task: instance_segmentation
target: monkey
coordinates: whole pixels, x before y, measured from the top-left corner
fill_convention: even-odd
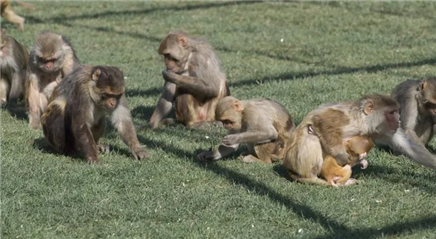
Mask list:
[[[25,85],[26,91],[26,103],[29,119],[29,124],[32,129],[41,129],[40,117],[45,108],[54,89],[59,83],[64,78],[80,65],[79,61],[71,44],[66,40],[64,36],[48,31],[44,31],[37,36],[34,44],[30,52],[28,66],[28,78]]]
[[[436,133],[436,77],[432,77],[418,80],[409,79],[396,86],[391,92],[391,96],[399,102],[400,106],[400,117],[401,123],[400,127],[393,136],[389,135],[375,140],[376,144],[388,146],[396,154],[402,154],[410,158],[417,163],[432,169],[436,169],[436,156],[431,153],[426,147]]]
[[[284,156],[283,165],[288,171],[291,178],[297,181],[317,184],[329,186],[328,182],[318,177],[320,174],[325,156],[330,155],[336,159],[337,163],[342,166],[350,163],[349,156],[345,148],[343,141],[359,135],[363,136],[367,136],[374,140],[375,137],[382,137],[385,135],[393,135],[397,130],[399,126],[399,104],[390,96],[379,94],[370,94],[353,101],[342,101],[334,103],[323,104],[308,114],[296,128],[288,145]],[[360,181],[350,178],[345,185],[350,185]]]
[[[216,149],[208,151],[204,151],[197,155],[198,160],[217,160],[230,154],[236,151],[241,143],[245,143],[248,149],[248,153],[243,153],[239,158],[244,162],[262,162],[268,164],[282,159],[284,154],[284,149],[289,141],[295,125],[291,116],[283,105],[267,98],[262,98],[242,101],[230,96],[228,96],[221,99],[217,104],[215,114],[217,120],[222,122],[224,128],[228,130],[229,134],[223,138],[222,142]]]
[[[350,140],[344,141],[344,145],[348,154],[350,155],[350,163],[342,167],[338,165],[334,157],[329,155],[324,158],[324,162],[322,166],[321,172],[321,176],[326,179],[329,184],[336,187],[340,184],[340,185],[346,183],[351,176],[352,172],[352,167],[360,163],[362,169],[366,169],[368,165],[366,158],[367,154],[374,146],[374,144],[371,138],[363,136],[353,136]]]
[[[28,59],[29,56],[26,48],[15,39],[7,35],[6,29],[1,28],[0,61],[1,68],[0,91],[0,97],[1,105],[5,104],[9,100],[16,100],[22,98],[24,95],[24,90],[23,90],[27,67]]]
[[[221,69],[220,62],[211,45],[203,40],[191,38],[185,33],[181,32],[172,32],[165,37],[160,44],[158,51],[159,54],[163,55],[166,69],[161,72],[165,81],[163,92],[152,115],[149,123],[150,127],[154,129],[162,125],[171,125],[177,122],[183,123],[187,128],[196,128],[215,123],[215,110],[217,102],[224,97],[230,95],[230,91],[227,84],[226,76]],[[169,118],[165,118],[171,110],[174,103],[176,120]]]
[[[99,138],[103,135],[106,124],[106,115],[111,115],[111,121],[125,144],[128,145],[133,155],[137,159],[148,158],[147,152],[140,146],[133,123],[127,100],[125,96],[124,79],[123,73],[116,67],[83,65],[85,66],[77,68],[60,83],[55,89],[41,118],[43,131],[45,137],[50,144],[59,152],[66,155],[71,155],[77,153],[82,154],[88,163],[98,163],[98,151],[107,151],[108,147],[98,144]]]
[[[25,19],[22,17],[16,14],[12,8],[11,4],[12,3],[8,0],[4,1],[0,1],[1,9],[1,16],[10,22],[16,24],[18,24],[20,30],[23,31],[24,29],[24,25]],[[25,4],[26,3],[22,3],[18,2],[21,4]]]

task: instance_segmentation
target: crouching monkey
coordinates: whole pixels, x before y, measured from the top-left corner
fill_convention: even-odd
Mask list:
[[[147,152],[140,146],[128,107],[128,103],[124,93],[124,75],[117,67],[97,66],[93,67],[88,65],[75,70],[55,88],[48,105],[41,119],[44,134],[46,138],[55,149],[64,154],[81,153],[89,163],[98,162],[98,151],[106,151],[107,147],[98,144],[98,141],[104,132],[106,123],[106,115],[111,115],[111,121],[121,137],[124,143],[128,145],[133,155],[137,159],[147,158]]]
[[[394,134],[399,126],[399,104],[391,97],[379,94],[365,95],[360,99],[353,101],[346,101],[322,105],[308,114],[298,126],[292,135],[289,146],[286,150],[283,163],[284,167],[288,169],[291,177],[295,180],[302,182],[316,183],[323,185],[330,185],[327,181],[319,178],[325,157],[329,155],[333,156],[340,165],[350,164],[350,156],[347,152],[343,142],[357,135],[367,136],[371,138]],[[354,179],[350,179],[349,185],[353,183]]]
[[[348,180],[351,176],[352,172],[352,167],[356,165],[361,165],[361,169],[366,169],[368,165],[366,158],[367,154],[374,146],[374,144],[371,138],[363,136],[354,136],[349,140],[344,142],[344,145],[348,154],[350,155],[350,164],[347,164],[343,167],[339,166],[336,160],[333,156],[329,155],[325,157],[322,167],[321,171],[321,175],[330,185],[335,186],[342,185],[348,182]]]
[[[176,32],[168,34],[161,43],[158,50],[159,54],[163,55],[166,69],[162,72],[165,82],[163,92],[158,102],[149,124],[151,128],[156,128],[162,125],[168,125],[173,124],[177,121],[171,118],[165,118],[171,110],[174,102],[175,110],[176,120],[191,128],[201,127],[215,121],[215,108],[218,101],[222,98],[231,94],[227,85],[226,75],[223,72],[220,66],[220,62],[212,47],[205,41],[188,37],[185,33]]]
[[[29,55],[25,47],[13,38],[7,35],[5,29],[1,29],[1,39],[0,62],[1,68],[0,91],[0,100],[2,105],[10,100],[15,100],[24,97],[24,83],[25,79],[28,60]]]
[[[283,106],[276,102],[266,98],[240,101],[233,97],[228,96],[219,101],[215,113],[216,119],[222,122],[224,126],[230,133],[223,138],[221,145],[213,151],[206,151],[202,152],[197,156],[199,160],[216,160],[226,156],[236,151],[241,143],[247,143],[248,153],[241,155],[240,159],[245,162],[262,162],[270,164],[272,162],[283,159],[284,149],[291,138],[291,134],[295,127],[295,125],[289,113]]]

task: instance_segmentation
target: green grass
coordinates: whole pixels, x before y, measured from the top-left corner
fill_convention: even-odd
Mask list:
[[[436,223],[436,173],[400,156],[395,156],[376,148],[369,155],[370,166],[365,170],[356,170],[354,177],[365,180],[365,184],[335,189],[297,183],[288,180],[282,165],[243,164],[234,157],[213,163],[199,163],[194,157],[199,151],[217,145],[225,133],[223,129],[189,130],[179,126],[152,130],[145,128],[138,132],[139,141],[148,149],[150,159],[137,162],[112,128],[101,140],[115,149],[110,153],[99,155],[103,165],[88,165],[83,161],[50,153],[43,145],[43,133],[29,128],[25,117],[1,110],[1,238],[339,238],[434,238]],[[366,93],[389,93],[394,86],[408,78],[418,78],[434,75],[436,71],[436,4],[432,2],[190,2],[33,2],[37,10],[30,11],[13,4],[18,13],[26,17],[25,31],[21,32],[2,19],[2,27],[29,49],[36,34],[43,30],[51,30],[65,35],[73,44],[82,63],[118,66],[126,75],[127,94],[135,124],[147,124],[163,85],[161,74],[163,59],[157,53],[159,42],[170,30],[183,30],[194,36],[204,37],[214,46],[229,80],[232,95],[242,99],[269,97],[283,103],[298,124],[306,114],[320,104],[333,101],[355,99]]]

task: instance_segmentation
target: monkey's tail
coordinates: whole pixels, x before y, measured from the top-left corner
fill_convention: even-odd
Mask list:
[[[425,146],[419,142],[417,142],[405,132],[401,129],[398,129],[396,133],[392,136],[392,148],[402,153],[410,158],[416,162],[426,167],[436,170],[436,156],[429,152]]]

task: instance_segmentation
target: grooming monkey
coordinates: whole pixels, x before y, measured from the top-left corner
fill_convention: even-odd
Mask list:
[[[367,136],[371,138],[394,134],[399,126],[399,104],[391,97],[379,94],[371,94],[354,101],[345,101],[327,104],[322,105],[308,114],[296,128],[293,134],[285,153],[283,164],[288,170],[292,179],[302,182],[314,183],[324,185],[331,185],[326,181],[319,178],[325,157],[330,154],[341,166],[350,163],[350,156],[347,152],[343,142],[355,136]],[[350,178],[346,183],[347,186],[357,181]]]
[[[3,17],[10,22],[16,24],[18,24],[20,30],[24,30],[24,24],[25,20],[24,18],[17,15],[12,8],[11,3],[11,2],[7,0],[5,1],[0,1],[1,9],[1,16]],[[34,9],[33,5],[16,0],[15,1],[24,7]]]
[[[240,101],[234,97],[228,96],[220,100],[216,108],[216,119],[222,122],[223,126],[229,131],[229,134],[223,138],[221,145],[213,151],[206,151],[202,152],[197,156],[199,160],[216,160],[226,156],[236,151],[241,143],[247,143],[248,153],[241,155],[240,159],[245,162],[262,162],[270,164],[272,162],[279,160],[283,158],[284,149],[290,140],[292,131],[294,130],[295,126],[291,116],[283,106],[276,102],[266,98]]]
[[[0,90],[0,100],[2,105],[10,100],[15,100],[23,97],[24,92],[23,88],[25,79],[28,60],[29,55],[25,47],[13,38],[7,35],[5,29],[1,29],[0,60],[1,69]]]
[[[410,79],[401,83],[393,90],[391,94],[400,104],[400,112],[401,126],[394,135],[374,140],[378,144],[388,145],[396,154],[404,154],[416,162],[429,168],[436,169],[436,156],[429,152],[425,145],[429,143],[436,131],[436,78],[427,78],[429,79],[417,80]]]
[[[363,136],[355,136],[350,139],[344,142],[344,145],[348,154],[350,155],[350,164],[347,164],[343,167],[338,165],[336,160],[333,156],[329,155],[324,158],[324,162],[321,171],[321,175],[330,185],[334,186],[345,184],[351,176],[352,172],[352,167],[356,165],[360,164],[362,169],[366,169],[368,165],[366,158],[368,152],[374,147],[374,143],[372,142],[371,138]]]
[[[64,78],[73,71],[74,68],[81,66],[70,43],[62,36],[52,32],[46,31],[41,33],[36,37],[34,45],[30,52],[28,67],[28,79],[26,82],[26,102],[28,110],[29,120],[29,124],[32,128],[37,129],[41,128],[40,117],[45,108],[54,89],[59,83]]]
[[[215,110],[217,102],[222,98],[231,94],[227,85],[226,75],[221,71],[220,62],[213,49],[209,44],[201,40],[188,37],[185,33],[179,32],[174,32],[166,36],[159,46],[158,53],[164,56],[165,65],[166,69],[162,73],[165,82],[163,92],[158,102],[149,124],[151,128],[156,128],[162,125],[167,125],[174,124],[176,121],[170,118],[164,118],[169,114],[174,102],[175,110],[176,120],[191,128],[201,127],[215,121]]]
[[[106,124],[106,115],[111,115],[111,120],[114,126],[117,130],[124,143],[128,145],[134,157],[137,159],[147,158],[147,154],[145,150],[141,148],[137,136],[132,120],[127,100],[124,93],[124,77],[122,72],[116,67],[99,66],[91,66],[87,65],[76,69],[65,79],[55,89],[48,105],[42,117],[42,121],[43,131],[46,138],[55,149],[64,154],[72,154],[78,152],[82,154],[89,163],[98,162],[98,151],[108,151],[107,147],[98,144],[99,138],[103,135]]]

